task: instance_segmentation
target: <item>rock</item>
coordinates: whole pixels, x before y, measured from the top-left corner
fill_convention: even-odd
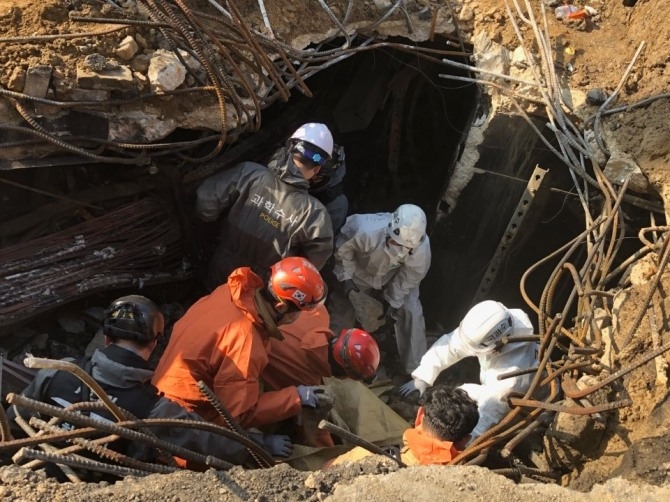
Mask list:
[[[47,5],[42,11],[40,16],[42,20],[49,21],[55,23],[63,23],[68,21],[68,12],[66,8],[59,6]]]
[[[151,55],[147,54],[139,54],[134,57],[130,62],[130,66],[133,71],[145,73],[148,70],[151,59]]]
[[[59,316],[58,321],[59,326],[67,333],[74,334],[80,334],[85,332],[86,327],[85,322],[81,319],[72,315],[66,313]]]
[[[387,10],[392,6],[392,2],[389,0],[374,0],[374,3],[377,8],[383,10]]]
[[[99,322],[102,322],[105,312],[106,309],[102,307],[96,306],[92,307],[91,307],[84,310],[85,314]]]
[[[362,328],[370,333],[375,331],[385,324],[377,319],[383,314],[381,303],[367,294],[362,292],[351,291],[350,295],[351,301],[355,312],[355,316]]]
[[[606,427],[606,423],[604,419],[599,420],[591,415],[582,415],[560,412],[555,415],[554,420],[547,431],[543,441],[546,459],[553,468],[571,468],[576,464],[582,462],[597,450],[603,437]],[[582,402],[578,403],[569,398],[565,399],[563,405],[568,406],[584,406],[608,403],[607,390],[601,389],[587,396],[589,402]],[[577,383],[577,387],[582,389],[594,384],[597,380],[592,376],[585,375]]]
[[[47,349],[49,337],[48,333],[39,333],[30,340],[30,344],[34,350],[39,351],[44,351]]]
[[[77,84],[81,87],[87,89],[118,90],[126,90],[135,89],[136,85],[130,68],[122,65],[108,63],[101,69],[97,70],[84,66],[77,67]]]
[[[528,64],[524,49],[520,46],[517,46],[512,53],[511,64],[515,67],[520,69],[524,69],[528,67]]]
[[[16,65],[12,71],[7,84],[7,88],[12,91],[19,92],[23,92],[26,80],[26,70],[22,67]]]
[[[150,61],[147,75],[149,79],[152,90],[159,93],[176,89],[184,82],[186,75],[186,69],[179,60],[175,54],[164,50],[157,50],[153,55]]]
[[[38,65],[34,66],[30,66],[27,70],[25,84],[23,90],[24,94],[40,98],[45,98],[48,90],[52,72],[52,67],[49,65]]]
[[[104,70],[107,63],[107,59],[102,55],[98,53],[94,53],[86,56],[83,61],[83,66],[95,72]]]
[[[147,41],[141,34],[137,33],[136,35],[135,33],[135,39],[137,43],[142,49],[146,49],[149,45]]]
[[[140,72],[134,71],[133,74],[134,77],[137,82],[140,89],[145,89],[149,84],[148,77],[144,75],[144,74]]]
[[[138,45],[135,40],[132,36],[128,36],[124,38],[116,49],[115,52],[117,56],[126,61],[131,60],[135,55],[138,51]]]
[[[649,190],[649,182],[648,180],[632,157],[626,153],[617,149],[611,148],[610,157],[604,169],[604,173],[608,180],[614,184],[622,185],[627,178],[630,178],[629,189],[639,193],[647,193]]]
[[[595,137],[595,132],[591,129],[587,129],[584,134],[584,137],[590,148],[591,154],[591,160],[602,168],[606,165],[608,159],[604,152],[600,148],[597,143]]]
[[[606,101],[608,97],[606,93],[603,89],[592,89],[587,92],[586,97],[586,104],[593,106],[597,106],[602,104]]]
[[[492,40],[482,31],[473,40],[474,44],[475,60],[477,67],[487,71],[503,75],[508,75],[510,70],[510,53],[506,48]],[[482,74],[480,78],[487,80],[495,81],[497,79],[489,75]]]

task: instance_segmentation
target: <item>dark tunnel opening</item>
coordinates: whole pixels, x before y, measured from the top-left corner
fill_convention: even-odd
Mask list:
[[[328,123],[338,144],[345,146],[347,170],[344,186],[350,201],[349,214],[391,211],[401,203],[414,203],[422,207],[428,216],[432,251],[432,266],[420,290],[428,330],[434,333],[453,329],[476,299],[483,278],[536,164],[548,171],[533,204],[484,296],[530,312],[520,292],[519,279],[528,267],[569,240],[584,227],[578,200],[571,192],[572,182],[567,168],[551,152],[522,117],[499,114],[493,118],[478,149],[477,171],[452,208],[442,198],[476,114],[479,121],[488,105],[480,100],[478,86],[439,77],[447,67],[402,51],[388,48],[361,52],[314,75],[306,81],[314,97],[305,97],[296,90],[287,103],[277,103],[264,111],[261,130],[230,144],[222,154],[227,168],[247,159],[263,163],[302,122],[315,121]],[[93,165],[85,169],[75,168],[68,176],[85,176],[88,185],[132,178],[138,170],[118,170],[115,166]],[[183,301],[186,306],[197,299],[197,289],[163,284],[146,291],[162,302]],[[6,173],[17,180],[28,184],[48,177],[52,183],[66,173],[59,169],[29,169]],[[548,264],[529,278],[528,294],[538,299],[554,264]],[[193,207],[194,184],[181,187],[185,213]],[[103,304],[122,292],[109,291],[94,294]],[[162,196],[169,198],[175,187],[163,182]],[[31,195],[30,204],[44,203],[44,197]],[[27,198],[11,209],[15,213],[30,202]],[[425,46],[444,49],[444,39]],[[544,118],[533,119],[540,130],[544,127]],[[192,130],[174,133],[192,137]],[[175,158],[174,166],[189,169]],[[168,173],[167,161],[159,171]]]

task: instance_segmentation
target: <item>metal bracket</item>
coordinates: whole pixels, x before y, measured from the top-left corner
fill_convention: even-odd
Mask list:
[[[536,165],[534,170],[520,199],[497,248],[482,279],[473,299],[473,304],[483,300],[489,291],[497,275],[501,265],[509,253],[511,244],[520,228],[523,221],[531,206],[535,196],[548,170],[545,170]]]

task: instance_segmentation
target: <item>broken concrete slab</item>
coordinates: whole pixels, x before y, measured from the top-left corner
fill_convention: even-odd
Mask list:
[[[25,84],[23,88],[23,92],[24,94],[40,98],[44,98],[46,97],[53,69],[51,65],[35,65],[28,68],[26,75]]]
[[[131,70],[127,66],[121,65],[106,65],[103,69],[95,70],[89,67],[81,66],[77,68],[77,82],[78,86],[85,89],[108,90],[126,90],[135,89],[136,85]]]
[[[83,89],[74,87],[76,88],[56,88],[56,98],[63,101],[73,101],[77,102],[90,101],[104,101],[110,99],[110,91],[101,89]]]
[[[482,31],[473,38],[474,48],[474,57],[477,67],[487,71],[503,75],[509,74],[511,62],[510,51],[501,45],[493,41],[486,33]],[[485,75],[481,75],[482,79],[494,81],[499,80],[494,77]]]

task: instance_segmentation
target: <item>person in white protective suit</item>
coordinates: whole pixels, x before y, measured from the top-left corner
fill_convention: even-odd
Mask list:
[[[479,420],[472,434],[473,440],[498,423],[510,410],[505,397],[511,392],[525,392],[529,387],[533,377],[532,372],[498,381],[498,376],[505,373],[536,367],[539,347],[538,342],[526,342],[502,343],[503,336],[532,336],[534,331],[531,321],[525,312],[519,309],[508,309],[500,302],[488,300],[477,304],[470,309],[456,329],[444,335],[435,342],[422,358],[419,366],[412,374],[413,380],[400,387],[400,394],[406,396],[417,389],[421,395],[427,387],[432,386],[440,373],[465,357],[477,356],[480,366],[480,384],[464,384],[460,386],[478,403]]]
[[[393,213],[355,214],[348,217],[335,243],[335,262],[334,273],[341,285],[346,296],[352,291],[380,290],[384,308],[383,318],[387,320],[393,319],[396,341],[401,362],[408,375],[415,369],[426,350],[425,321],[419,297],[419,285],[426,275],[431,263],[430,243],[426,231],[426,216],[422,209],[412,204],[402,204]]]

